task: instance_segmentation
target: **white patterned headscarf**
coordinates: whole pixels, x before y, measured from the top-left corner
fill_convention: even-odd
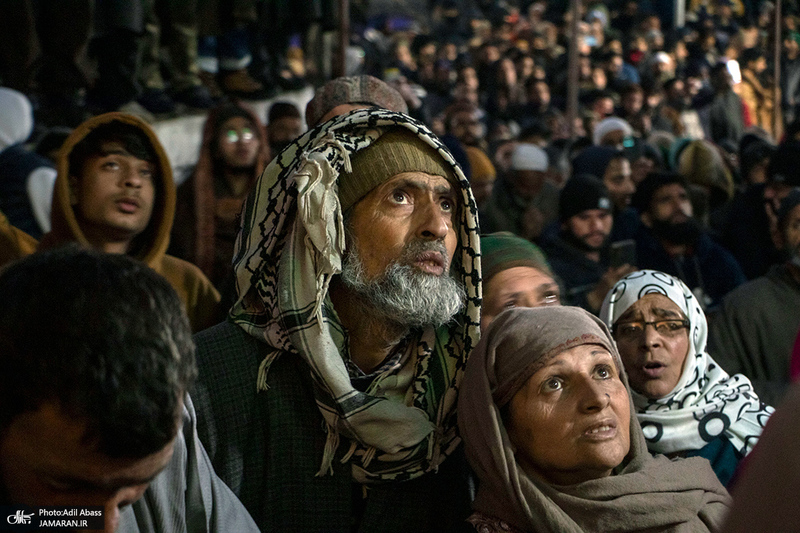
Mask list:
[[[651,451],[664,454],[700,449],[723,433],[737,451],[744,456],[751,451],[774,409],[759,400],[749,379],[740,373],[730,377],[706,351],[708,328],[706,317],[698,301],[686,285],[678,279],[661,271],[641,270],[620,279],[606,297],[601,308],[600,317],[610,328],[634,303],[649,293],[663,294],[679,307],[690,323],[690,340],[689,349],[680,379],[674,389],[663,398],[649,399],[633,390],[632,395],[639,420]]]
[[[230,320],[271,349],[261,364],[256,385],[261,394],[268,394],[267,372],[277,357],[300,357],[307,363],[315,384],[313,393],[326,425],[327,439],[318,476],[332,472],[331,465],[343,435],[349,447],[341,461],[351,463],[354,480],[367,484],[415,478],[437,468],[459,443],[455,410],[456,400],[467,359],[479,337],[481,295],[477,209],[467,180],[447,149],[423,124],[406,115],[385,110],[358,110],[326,122],[299,137],[268,165],[245,202],[233,260],[238,298],[230,312]],[[340,274],[345,246],[343,215],[337,191],[339,177],[352,170],[351,158],[392,128],[406,128],[436,150],[455,177],[459,206],[458,243],[450,273],[465,287],[466,305],[447,326],[417,332],[398,362],[380,373],[364,393],[353,388],[344,359],[347,337],[327,293],[332,276]]]

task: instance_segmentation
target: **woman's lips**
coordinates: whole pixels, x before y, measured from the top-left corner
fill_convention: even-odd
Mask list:
[[[644,375],[651,379],[659,379],[666,372],[667,368],[665,365],[659,362],[649,362],[642,366],[641,369]]]
[[[584,439],[592,441],[603,441],[615,438],[617,434],[617,426],[616,421],[608,419],[592,425],[585,430],[582,435]]]

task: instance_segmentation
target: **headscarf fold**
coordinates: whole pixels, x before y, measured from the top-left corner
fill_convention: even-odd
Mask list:
[[[774,409],[760,401],[747,377],[741,374],[729,376],[706,351],[708,328],[706,317],[698,301],[689,288],[679,279],[660,271],[642,270],[620,279],[606,297],[601,308],[600,317],[610,328],[636,302],[645,295],[651,293],[663,294],[678,306],[689,321],[689,349],[679,381],[673,390],[663,398],[651,400],[632,390],[633,401],[650,450],[660,453],[669,453],[700,449],[723,433],[739,453],[745,455],[751,451]]]
[[[265,394],[269,366],[278,356],[300,356],[307,363],[315,384],[314,395],[325,422],[328,435],[319,476],[332,471],[331,464],[343,434],[350,442],[342,461],[351,461],[354,480],[365,484],[415,478],[437,467],[459,442],[455,414],[456,399],[467,358],[479,336],[480,278],[477,212],[466,178],[442,143],[421,123],[403,114],[370,108],[343,115],[308,132],[288,146],[264,171],[245,203],[234,259],[238,299],[230,312],[231,320],[272,349],[261,365],[257,386]],[[461,204],[457,246],[451,272],[464,286],[467,296],[466,307],[445,327],[417,332],[398,364],[381,373],[364,393],[353,388],[343,356],[347,353],[346,334],[329,300],[328,289],[332,277],[340,273],[346,242],[337,182],[343,172],[351,171],[351,156],[367,147],[390,128],[406,128],[435,149],[456,176],[457,197]]]
[[[720,527],[729,503],[729,497],[705,459],[695,458],[672,461],[663,456],[652,457],[647,450],[646,443],[632,407],[630,425],[630,452],[610,476],[567,486],[555,486],[528,476],[518,464],[498,407],[520,389],[531,375],[559,353],[582,344],[598,344],[609,350],[618,367],[622,368],[621,360],[608,330],[602,322],[584,310],[573,307],[546,307],[508,310],[500,314],[490,326],[472,354],[465,376],[458,407],[458,417],[467,456],[480,481],[473,508],[483,515],[500,518],[524,532],[645,531],[709,531]],[[620,376],[627,389],[627,377],[621,371]]]

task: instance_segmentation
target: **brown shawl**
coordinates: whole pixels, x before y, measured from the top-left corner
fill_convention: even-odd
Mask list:
[[[582,309],[570,307],[546,307],[529,309],[512,309],[499,315],[478,344],[468,363],[458,405],[458,419],[468,458],[479,479],[479,490],[472,508],[484,515],[497,517],[526,532],[639,531],[715,531],[722,522],[729,504],[729,494],[719,482],[706,459],[698,458],[671,461],[663,456],[652,457],[648,452],[641,428],[631,404],[630,438],[631,447],[627,456],[611,476],[568,486],[553,486],[528,476],[516,461],[513,448],[503,424],[498,405],[502,406],[524,385],[528,378],[557,354],[580,344],[599,344],[610,351],[620,369],[622,364],[609,331],[602,322]],[[622,379],[628,389],[627,377],[621,372]]]

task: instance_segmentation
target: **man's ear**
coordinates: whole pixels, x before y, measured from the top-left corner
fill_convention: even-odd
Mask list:
[[[68,179],[69,191],[69,197],[70,205],[74,206],[78,204],[78,198],[77,194],[78,190],[78,181],[77,177],[69,175]]]
[[[640,219],[643,224],[648,228],[652,228],[652,218],[649,212],[645,212],[640,214]]]

